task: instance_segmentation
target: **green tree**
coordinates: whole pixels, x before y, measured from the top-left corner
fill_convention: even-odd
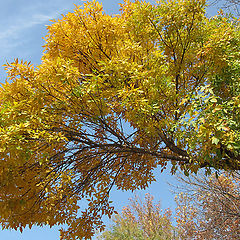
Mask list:
[[[144,203],[136,195],[134,199],[130,199],[130,206],[123,208],[122,214],[114,215],[114,223],[109,230],[107,230],[98,238],[105,240],[156,240],[175,240],[180,239],[176,228],[172,224],[172,212],[168,209],[162,211],[160,207],[160,203],[154,204],[153,202],[153,198],[150,194],[146,194]]]
[[[145,188],[154,180],[153,169],[159,166],[164,170],[168,162],[172,164],[172,174],[181,169],[187,174],[203,168],[210,172],[211,168],[236,170],[240,168],[240,126],[239,115],[240,98],[239,63],[240,45],[239,21],[220,13],[217,17],[209,18],[205,15],[205,0],[158,1],[155,5],[142,1],[124,1],[118,15],[107,15],[100,4],[95,0],[85,2],[84,6],[76,6],[75,10],[69,13],[49,26],[42,62],[39,66],[35,67],[30,63],[17,60],[7,65],[8,79],[0,90],[0,209],[1,223],[4,228],[22,229],[27,226],[67,224],[68,230],[61,230],[61,239],[91,238],[96,228],[103,229],[101,215],[111,216],[114,211],[108,200],[111,189],[114,185],[120,190],[132,190]],[[81,207],[81,199],[87,199],[88,209]]]

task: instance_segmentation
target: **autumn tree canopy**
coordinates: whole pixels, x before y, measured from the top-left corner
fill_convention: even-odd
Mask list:
[[[177,222],[177,226],[181,235],[182,239],[190,240],[205,239],[216,239],[229,240],[227,239],[238,240],[240,237],[240,176],[238,171],[230,174],[226,172],[222,172],[219,176],[214,174],[209,177],[203,176],[192,176],[188,178],[178,178],[182,183],[182,188],[176,199],[177,205],[177,214],[176,218]]]
[[[146,194],[143,202],[137,195],[130,200],[130,204],[123,208],[122,212],[114,216],[112,224],[97,238],[100,240],[161,240],[200,240],[205,239],[238,240],[240,236],[240,176],[239,172],[233,172],[230,174],[227,172],[222,172],[218,174],[214,173],[209,176],[200,174],[187,177],[182,175],[177,175],[178,185],[173,185],[172,190],[177,194],[175,199],[177,206],[175,210],[175,216],[176,224],[173,222],[172,213],[169,209],[161,210],[160,202],[154,205],[153,198],[150,194]]]
[[[122,213],[114,216],[113,224],[97,238],[100,240],[159,240],[169,240],[173,239],[176,240],[180,240],[180,231],[173,226],[172,220],[172,213],[170,209],[162,210],[160,202],[154,203],[154,199],[152,195],[146,193],[144,201],[139,198],[141,197],[136,196],[130,200],[130,204],[122,209]]]
[[[204,167],[208,172],[212,169],[240,170],[240,113],[240,78],[240,40],[239,21],[220,12],[218,16],[208,18],[205,14],[205,0],[158,1],[155,5],[142,1],[125,1],[121,6],[120,13],[116,15],[107,15],[100,4],[95,0],[85,2],[84,6],[76,6],[74,11],[53,22],[49,27],[41,65],[34,67],[31,63],[18,60],[5,66],[9,76],[0,91],[0,157],[0,209],[1,223],[4,228],[22,229],[27,226],[66,224],[69,229],[60,231],[62,239],[90,238],[94,233],[94,229],[102,227],[101,216],[113,214],[113,208],[108,201],[110,189],[114,186],[123,190],[133,190],[147,187],[154,178],[152,170],[159,166],[164,170],[168,162],[172,165],[172,174],[181,168],[187,174]],[[89,205],[86,209],[81,207],[81,199],[86,199]]]

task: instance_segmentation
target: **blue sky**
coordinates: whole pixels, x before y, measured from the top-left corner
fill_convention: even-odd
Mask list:
[[[74,3],[78,5],[82,4],[82,1],[66,0],[11,0],[1,0],[0,17],[1,22],[0,27],[0,44],[1,48],[0,55],[0,65],[4,64],[7,61],[11,62],[14,58],[18,58],[29,61],[36,65],[41,62],[42,48],[44,42],[43,37],[47,34],[46,25],[50,25],[49,19],[53,19],[60,18],[62,13],[63,15],[74,8]],[[152,184],[146,191],[139,191],[136,193],[143,197],[146,192],[149,192],[154,195],[156,200],[161,200],[163,209],[168,207],[175,208],[174,196],[170,191],[167,181],[176,184],[176,180],[167,172],[160,174],[160,170],[156,169],[156,177],[157,181]],[[31,230],[25,229],[22,234],[13,230],[11,231],[5,230],[0,232],[0,240],[39,240],[37,239],[52,240],[59,239],[59,235],[58,228],[49,229],[48,227],[39,228],[34,226]],[[122,207],[128,204],[128,198],[133,196],[133,193],[127,192],[121,192],[113,190],[111,194],[111,197],[117,210],[121,210]],[[117,13],[119,0],[102,0],[103,6],[107,13]],[[1,66],[0,71],[1,82],[5,81],[6,74]]]

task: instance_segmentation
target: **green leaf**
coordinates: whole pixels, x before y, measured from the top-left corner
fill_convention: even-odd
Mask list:
[[[216,98],[212,98],[211,100],[210,98],[210,102],[215,103],[217,103],[217,99]]]
[[[212,143],[216,145],[218,144],[220,140],[214,136],[212,138]]]

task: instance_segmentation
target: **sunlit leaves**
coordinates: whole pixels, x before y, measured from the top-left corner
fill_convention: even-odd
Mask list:
[[[1,180],[0,199],[0,212],[3,228],[23,228],[28,225],[44,225],[66,224],[69,228],[61,231],[62,239],[90,238],[94,233],[93,229],[102,228],[101,215],[111,216],[113,208],[108,201],[109,194],[113,186],[123,190],[145,189],[154,179],[152,170],[160,165],[163,171],[170,160],[173,174],[179,167],[187,175],[203,167],[221,169],[239,169],[239,145],[240,141],[239,128],[239,26],[237,21],[221,14],[214,18],[208,19],[205,14],[205,1],[186,0],[184,1],[163,1],[153,4],[142,1],[126,1],[122,4],[120,13],[112,16],[105,13],[101,4],[96,1],[88,1],[82,6],[76,6],[74,11],[49,25],[41,64],[35,68],[30,63],[17,60],[6,66],[8,73],[8,80],[2,86],[0,94],[0,148],[1,152],[0,175]],[[84,198],[88,204],[80,205]]]

